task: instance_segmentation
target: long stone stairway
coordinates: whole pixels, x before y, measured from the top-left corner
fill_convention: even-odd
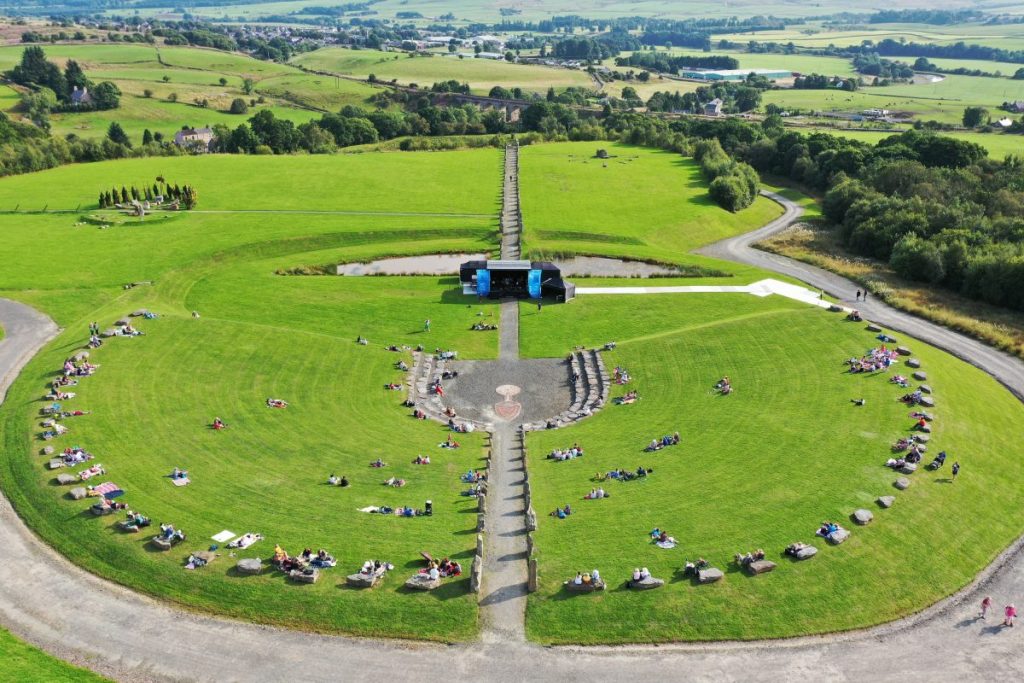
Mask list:
[[[519,183],[518,179],[519,167],[518,159],[519,153],[519,147],[516,142],[506,146],[503,185],[503,200],[501,218],[501,259],[520,259],[522,220],[519,199]]]

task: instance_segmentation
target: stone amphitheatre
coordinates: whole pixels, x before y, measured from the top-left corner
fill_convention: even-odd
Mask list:
[[[981,596],[1011,601],[1024,595],[1021,492],[1024,481],[1024,367],[1017,358],[859,294],[853,282],[751,246],[799,220],[807,202],[788,191],[766,191],[749,211],[730,215],[708,202],[697,165],[677,155],[615,143],[601,160],[591,142],[451,152],[373,153],[295,160],[227,157],[128,160],[57,169],[0,181],[0,204],[21,203],[23,212],[0,214],[6,240],[0,304],[0,444],[0,540],[10,560],[0,564],[0,625],[55,656],[119,680],[254,680],[273,672],[313,681],[371,677],[524,680],[737,679],[756,672],[771,677],[947,679],[1024,673],[1016,631],[976,618]],[[78,210],[93,189],[152,180],[175,177],[199,190],[199,208],[167,220]],[[351,579],[369,559],[393,567],[379,576]],[[568,284],[554,291],[542,263],[553,263]],[[649,572],[655,590],[631,590],[638,568]],[[454,263],[483,263],[460,282]]]

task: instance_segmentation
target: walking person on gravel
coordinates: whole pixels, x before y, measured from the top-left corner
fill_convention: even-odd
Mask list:
[[[982,601],[981,606],[981,610],[980,617],[983,621],[986,619],[987,611],[991,608],[992,600],[990,596],[986,596]]]
[[[1014,621],[1017,615],[1017,612],[1014,604],[1011,603],[1006,606],[1004,611],[1005,617],[1003,624],[1004,626],[1013,627],[1014,625]]]

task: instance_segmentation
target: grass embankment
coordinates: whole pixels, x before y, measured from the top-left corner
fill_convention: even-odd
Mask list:
[[[22,683],[102,683],[107,680],[88,671],[71,665],[55,658],[36,648],[21,641],[5,630],[0,630],[0,679]]]
[[[76,214],[5,214],[3,293],[41,306],[68,328],[25,369],[0,411],[3,487],[22,517],[42,537],[88,570],[156,597],[248,620],[324,631],[451,641],[470,638],[476,631],[476,602],[468,591],[468,575],[430,594],[406,594],[401,582],[421,565],[420,550],[457,558],[468,568],[475,542],[476,500],[461,496],[460,473],[483,462],[485,435],[461,435],[462,449],[452,452],[437,448],[447,432],[439,424],[416,421],[401,404],[405,391],[387,391],[384,384],[405,381],[393,363],[411,355],[383,350],[386,343],[452,348],[468,357],[494,358],[498,337],[469,331],[479,305],[470,309],[451,278],[284,277],[273,273],[290,266],[453,249],[492,249],[501,176],[500,152],[482,150],[458,153],[271,158],[148,159],[68,167],[0,182],[0,204],[16,201],[74,208],[85,187],[151,182],[158,174],[199,187],[201,209],[165,222],[155,218],[108,228],[75,227]],[[103,327],[139,306],[160,312],[159,320],[139,321],[145,337],[111,340],[91,354],[101,371],[75,387],[74,406],[93,413],[67,422],[71,433],[56,444],[85,446],[108,471],[99,481],[114,481],[128,492],[123,500],[158,523],[169,522],[186,530],[190,539],[170,553],[153,552],[146,544],[150,534],[128,535],[115,530],[121,515],[97,518],[87,513],[88,503],[67,500],[38,455],[38,400],[62,359],[85,342],[86,323],[96,319]],[[296,586],[275,572],[242,580],[232,570],[238,557],[270,557],[276,542],[292,552],[324,546],[339,558],[314,586]],[[208,547],[222,529],[263,533],[268,539],[232,557],[224,546],[216,563],[193,573],[182,568],[187,553]],[[343,588],[344,576],[370,557],[392,561],[397,570],[379,590],[364,593]],[[368,505],[422,506],[432,499],[435,513],[429,518],[402,519],[358,512]],[[50,256],[33,246],[42,237],[52,244],[75,243],[75,261],[59,271],[46,266]],[[193,484],[174,488],[167,476],[174,466],[189,470]],[[347,475],[353,485],[345,490],[324,483],[329,474]],[[285,411],[265,407],[268,396],[291,402]],[[216,415],[231,426],[222,433],[205,427]],[[429,468],[410,464],[422,452],[435,460]],[[404,489],[382,485],[389,476],[407,479]],[[119,283],[144,280],[154,284],[125,291]],[[382,470],[368,467],[379,456],[389,464]],[[429,336],[421,331],[426,317],[434,322]],[[316,194],[307,193],[311,177],[318,177]],[[359,334],[370,339],[369,347],[354,343]]]
[[[1020,533],[1024,518],[1019,505],[1024,449],[1009,426],[1024,418],[1024,407],[989,376],[924,344],[904,338],[925,367],[937,401],[929,458],[942,449],[950,454],[946,469],[935,473],[919,470],[905,493],[891,486],[897,475],[883,465],[894,441],[910,432],[909,410],[895,399],[906,391],[887,382],[890,372],[870,376],[845,374],[843,360],[878,344],[874,335],[834,314],[776,298],[717,295],[585,296],[567,306],[521,312],[524,356],[561,355],[578,343],[594,347],[615,339],[619,348],[605,355],[606,367],[624,366],[634,378],[630,385],[613,388],[613,397],[635,388],[642,398],[633,406],[610,405],[595,417],[564,430],[530,433],[527,460],[540,525],[536,536],[541,582],[528,607],[528,634],[543,643],[605,643],[777,637],[864,627],[915,612],[964,585]],[[595,486],[594,473],[643,465],[655,471],[644,481],[602,483],[612,497],[588,502],[581,498]],[[727,573],[722,583],[697,587],[678,573],[685,562],[702,555]],[[762,547],[779,566],[772,574],[751,578],[737,571],[731,556]],[[562,589],[562,580],[597,567],[610,585],[605,593],[573,596]],[[644,566],[669,583],[660,590],[635,594],[621,585],[633,568]],[[850,541],[830,548],[813,534],[824,518],[853,529]],[[796,540],[815,543],[821,552],[810,562],[791,563],[781,551]],[[563,463],[545,459],[546,452],[578,442],[586,451],[584,458]],[[650,440],[679,430],[683,443],[651,455],[641,451]],[[646,536],[653,527],[665,529],[680,542],[676,549],[661,550]],[[872,526],[854,527],[848,515],[861,506],[876,512]],[[727,374],[737,389],[727,398],[716,395],[711,385]],[[546,514],[568,502],[576,512],[563,521]],[[892,511],[880,510],[874,500],[889,493],[898,496]],[[957,483],[949,481],[949,466],[954,458],[964,465]],[[854,408],[849,399],[864,397],[867,405]]]
[[[779,205],[760,197],[750,208],[734,214],[720,209],[708,195],[707,183],[697,162],[674,153],[607,142],[581,142],[523,147],[520,153],[521,197],[524,226],[523,250],[544,254],[589,254],[655,260],[690,268],[736,275],[732,279],[763,276],[763,272],[688,254],[700,246],[759,227],[783,213]],[[613,158],[602,160],[595,156],[598,148],[606,149]]]

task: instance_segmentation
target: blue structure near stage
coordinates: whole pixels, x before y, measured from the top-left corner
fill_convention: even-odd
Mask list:
[[[465,294],[494,299],[508,298],[535,299],[550,297],[558,301],[568,301],[574,297],[575,289],[573,284],[562,279],[559,268],[550,262],[533,262],[526,260],[489,260],[487,261],[470,261],[460,265],[460,281]]]

